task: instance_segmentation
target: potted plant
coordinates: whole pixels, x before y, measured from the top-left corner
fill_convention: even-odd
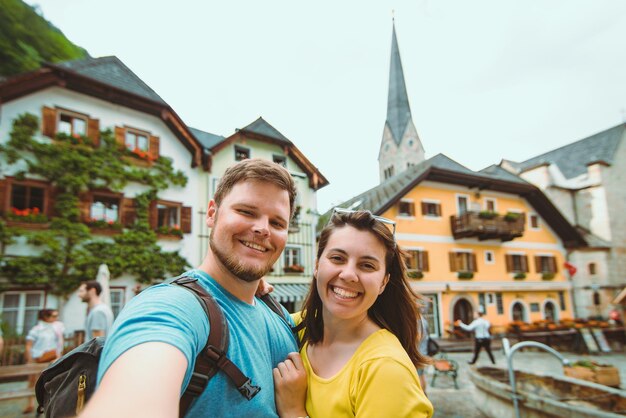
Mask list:
[[[157,228],[156,232],[161,235],[168,235],[170,236],[182,238],[183,237],[183,233],[179,226],[178,225],[174,225],[172,226],[162,226],[158,228]]]
[[[493,211],[489,211],[485,210],[478,213],[479,218],[488,220],[496,218],[498,215],[498,213]]]
[[[526,278],[526,274],[523,272],[518,272],[512,277],[516,280],[522,280]]]
[[[304,271],[304,266],[297,264],[294,264],[284,267],[284,272],[287,273],[303,273]]]
[[[473,272],[465,271],[461,271],[457,273],[458,280],[459,279],[471,279],[474,277],[474,273]]]
[[[408,271],[407,273],[407,277],[414,279],[422,279],[424,276],[423,272],[415,270],[411,271]]]
[[[41,213],[38,207],[32,208],[27,208],[22,210],[12,207],[10,212],[7,215],[7,219],[12,221],[30,223],[44,223],[48,222],[47,216]]]
[[[555,273],[551,272],[546,272],[542,273],[542,280],[550,280],[554,279],[555,275]]]
[[[504,220],[508,222],[513,222],[517,221],[520,217],[521,215],[520,213],[512,212],[507,212],[504,216]]]

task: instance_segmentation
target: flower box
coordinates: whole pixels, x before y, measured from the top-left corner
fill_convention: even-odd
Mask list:
[[[422,279],[424,276],[423,272],[419,271],[408,271],[407,274],[408,277],[412,279]]]
[[[473,279],[474,275],[474,273],[472,272],[458,272],[457,275],[458,279],[462,279],[466,280]]]
[[[573,378],[585,380],[608,386],[619,387],[621,382],[618,369],[612,366],[589,361],[579,361],[570,366],[564,367],[564,373],[565,375]]]
[[[520,273],[517,273],[512,277],[516,280],[522,280],[526,278],[526,274],[522,272],[518,272]]]
[[[283,269],[285,273],[303,273],[304,271],[304,267],[300,265],[295,264],[293,265],[287,266]]]

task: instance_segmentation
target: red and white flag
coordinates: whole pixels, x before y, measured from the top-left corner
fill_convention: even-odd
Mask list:
[[[570,276],[574,276],[576,274],[577,270],[576,266],[566,261],[565,263],[564,261],[564,266],[567,270]]]

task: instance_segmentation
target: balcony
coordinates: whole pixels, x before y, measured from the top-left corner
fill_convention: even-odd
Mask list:
[[[523,236],[525,223],[525,213],[509,213],[502,215],[492,212],[467,212],[457,216],[450,216],[452,233],[455,239],[468,238],[477,238],[481,241],[491,239],[499,239],[503,242],[512,240],[519,237]]]

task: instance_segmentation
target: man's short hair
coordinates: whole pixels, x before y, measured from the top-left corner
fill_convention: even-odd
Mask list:
[[[295,210],[294,204],[297,191],[293,179],[287,170],[282,166],[276,163],[270,161],[256,158],[242,160],[226,170],[218,185],[214,198],[215,202],[219,206],[225,197],[237,183],[250,180],[270,183],[288,192],[290,208],[290,218],[292,217]]]
[[[91,289],[95,289],[96,293],[96,295],[100,295],[102,291],[102,287],[100,283],[94,280],[90,280],[90,281],[83,282],[87,291]]]

